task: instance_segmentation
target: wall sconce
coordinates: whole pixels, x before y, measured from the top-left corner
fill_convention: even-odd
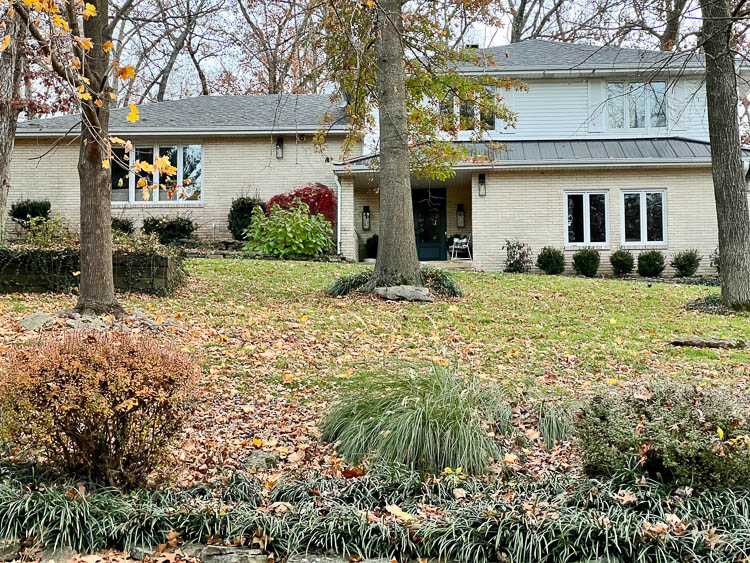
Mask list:
[[[276,143],[276,158],[278,159],[282,159],[283,157],[284,141],[283,137],[278,137]]]
[[[461,203],[457,204],[456,220],[456,224],[457,228],[462,229],[465,227],[465,214],[464,205]]]
[[[362,217],[362,231],[369,231],[371,227],[370,220],[370,206],[363,206]]]
[[[478,192],[479,196],[486,196],[486,175],[482,173],[478,175]]]

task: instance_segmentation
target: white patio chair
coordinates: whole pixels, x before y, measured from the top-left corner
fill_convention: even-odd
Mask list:
[[[451,255],[451,261],[462,260],[472,260],[471,247],[471,235],[467,235],[466,237],[454,238],[453,243],[449,247],[449,251]],[[466,252],[467,257],[460,257],[459,254]]]

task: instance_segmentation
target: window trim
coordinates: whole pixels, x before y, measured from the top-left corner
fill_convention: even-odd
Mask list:
[[[563,215],[564,245],[567,247],[586,248],[590,247],[603,248],[609,247],[610,243],[610,210],[609,191],[604,189],[594,190],[563,190]],[[583,195],[584,199],[584,242],[569,242],[568,215],[568,195]],[[590,214],[589,195],[605,195],[605,241],[601,242],[590,242]]]
[[[200,145],[201,157],[201,168],[200,179],[201,191],[200,198],[196,200],[177,199],[173,200],[160,198],[162,189],[152,190],[151,197],[148,201],[136,200],[137,181],[135,173],[130,168],[128,176],[129,180],[128,187],[128,201],[110,201],[112,207],[132,206],[202,206],[204,202],[204,187],[205,155],[203,142],[195,142],[179,143],[166,141],[162,143],[142,144],[135,143],[128,155],[128,163],[132,164],[135,160],[136,151],[140,149],[152,149],[155,158],[159,156],[162,147],[177,147],[177,163],[171,163],[177,167],[177,178],[182,178],[183,172],[183,150],[185,146]],[[152,178],[154,184],[160,185],[158,172],[154,171]]]
[[[669,105],[669,85],[667,80],[661,80],[645,81],[641,82],[625,80],[613,80],[605,82],[604,86],[607,96],[605,102],[605,112],[606,130],[614,132],[623,132],[667,131],[669,126],[669,115],[668,111]],[[638,128],[629,126],[630,120],[629,99],[630,87],[634,84],[642,84],[644,100],[645,100],[645,118],[646,126]],[[610,127],[608,102],[613,99],[609,95],[609,84],[623,84],[624,92],[622,96],[623,104],[623,128]],[[651,126],[651,98],[649,88],[654,83],[664,83],[664,107],[665,125],[662,127],[657,127]]]
[[[658,247],[668,246],[668,213],[667,192],[667,188],[645,188],[641,189],[621,189],[620,196],[621,246],[633,247],[654,246]],[[644,201],[648,193],[658,193],[662,194],[662,227],[664,236],[662,241],[648,241],[647,209],[647,205],[644,205]],[[641,241],[626,241],[625,224],[625,206],[624,202],[626,194],[639,194],[641,207],[640,211],[641,233]]]

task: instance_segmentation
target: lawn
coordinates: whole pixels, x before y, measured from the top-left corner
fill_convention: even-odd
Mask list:
[[[138,308],[153,318],[178,319],[186,325],[158,338],[170,339],[167,345],[186,347],[204,367],[205,382],[201,404],[178,452],[178,482],[189,483],[253,466],[253,453],[265,452],[278,460],[274,473],[297,467],[322,468],[341,465],[333,449],[317,439],[317,423],[340,386],[354,374],[401,368],[405,362],[436,363],[500,383],[521,412],[537,401],[550,398],[579,399],[607,385],[624,385],[633,380],[680,378],[700,384],[729,383],[743,386],[750,372],[747,352],[674,348],[668,343],[673,337],[689,335],[750,338],[750,318],[745,315],[718,315],[686,310],[684,304],[718,290],[706,287],[567,277],[473,273],[455,273],[466,297],[429,304],[389,304],[368,296],[331,299],[322,291],[332,279],[361,267],[343,264],[238,260],[194,260],[189,262],[190,282],[173,297],[121,296],[128,309]],[[20,332],[16,323],[31,311],[58,311],[75,303],[72,295],[0,295],[0,352],[34,334]]]

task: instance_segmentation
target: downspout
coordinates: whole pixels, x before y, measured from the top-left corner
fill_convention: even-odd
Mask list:
[[[337,254],[341,254],[342,251],[341,246],[341,227],[342,205],[342,188],[338,174],[334,173],[335,179],[337,187]]]

